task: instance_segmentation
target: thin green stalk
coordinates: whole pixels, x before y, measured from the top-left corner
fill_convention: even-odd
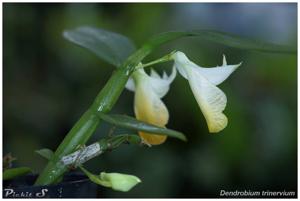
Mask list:
[[[173,54],[177,51],[172,51],[172,52],[158,59],[148,63],[137,66],[137,68],[143,68],[151,66],[157,64],[167,62],[173,60],[172,55],[173,57]]]

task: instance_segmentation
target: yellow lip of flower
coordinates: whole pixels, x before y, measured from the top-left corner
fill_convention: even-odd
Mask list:
[[[221,83],[228,78],[230,74],[236,70],[241,64],[241,63],[234,65],[227,65],[225,55],[223,55],[223,65],[219,67],[207,68],[200,67],[189,60],[184,53],[180,52],[176,52],[173,57],[174,61],[175,61],[174,65],[180,73],[184,78],[188,79],[190,86],[198,104],[207,122],[209,132],[214,133],[218,132],[224,129],[227,125],[228,121],[227,117],[223,114],[223,110],[225,109],[227,101],[226,95],[216,86]]]
[[[169,115],[168,110],[164,103],[162,102],[161,98],[166,95],[169,89],[169,86],[174,79],[176,75],[176,70],[174,67],[170,76],[168,76],[165,72],[161,78],[154,70],[151,70],[150,76],[146,74],[144,70],[140,69],[133,73],[132,78],[127,82],[126,88],[130,90],[135,92],[134,105],[134,109],[136,117],[139,120],[159,126],[164,127],[168,123]],[[162,144],[167,138],[167,136],[159,135],[152,134],[144,132],[139,132],[140,137],[144,140],[146,144],[155,145]]]

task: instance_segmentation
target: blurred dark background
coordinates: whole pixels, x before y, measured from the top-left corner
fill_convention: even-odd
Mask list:
[[[37,4],[3,3],[3,154],[11,152],[18,159],[15,166],[30,166],[39,173],[47,162],[33,152],[45,147],[55,150],[70,128],[89,106],[110,76],[114,67],[104,62],[88,51],[70,43],[62,37],[63,30],[85,25],[95,26],[123,34],[129,37],[139,46],[150,36],[164,31],[190,29],[212,29],[229,32],[270,42],[295,46],[297,41],[297,3],[267,3],[191,3],[155,4],[141,3],[113,4],[109,3],[87,4],[55,4],[49,3]],[[186,133],[189,140],[188,144],[171,138],[164,145],[147,148],[125,145],[111,153],[107,153],[87,163],[87,168],[96,173],[103,171],[133,174],[141,178],[143,182],[126,194],[99,187],[99,196],[104,197],[154,197],[158,198],[173,197],[215,197],[219,195],[220,190],[244,190],[297,191],[297,55],[260,53],[229,48],[195,38],[189,38],[176,41],[162,47],[148,57],[146,61],[157,58],[175,49],[185,52],[191,60],[202,66],[214,66],[222,64],[222,54],[226,54],[229,65],[243,61],[243,65],[226,81],[219,87],[226,93],[228,101],[225,113],[229,120],[228,127],[218,134],[209,134],[205,120],[199,109],[186,80],[178,75],[164,101],[169,109],[170,117],[168,127]],[[125,89],[112,112],[133,115],[133,94]],[[108,134],[111,127],[107,124],[102,124],[89,142],[93,142]],[[167,63],[156,69],[170,71],[172,63]],[[123,133],[123,130],[117,129],[116,133]]]

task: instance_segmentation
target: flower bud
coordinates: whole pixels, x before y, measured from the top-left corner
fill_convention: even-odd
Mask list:
[[[116,173],[108,173],[102,172],[100,175],[100,179],[105,182],[110,184],[110,187],[115,190],[120,191],[126,192],[133,188],[136,185],[141,182],[141,181],[138,177],[131,175]]]

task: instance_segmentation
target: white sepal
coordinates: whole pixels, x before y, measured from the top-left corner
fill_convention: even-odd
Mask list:
[[[182,76],[187,79],[187,76],[185,70],[182,66],[189,66],[190,68],[194,68],[195,70],[200,72],[205,78],[209,80],[212,84],[217,85],[221,84],[222,82],[228,78],[230,74],[234,72],[242,63],[242,62],[238,64],[232,65],[227,65],[227,63],[225,55],[223,55],[223,62],[222,66],[212,67],[202,67],[197,65],[188,59],[188,58],[184,53],[180,52],[176,52],[173,57],[175,62],[174,61],[174,65]]]
[[[224,54],[223,56],[223,65],[221,66],[206,68],[202,67],[194,66],[197,71],[198,71],[209,80],[212,84],[217,85],[221,84],[221,83],[229,77],[231,73],[233,73],[242,63],[237,64],[233,65],[227,65],[226,58]]]

